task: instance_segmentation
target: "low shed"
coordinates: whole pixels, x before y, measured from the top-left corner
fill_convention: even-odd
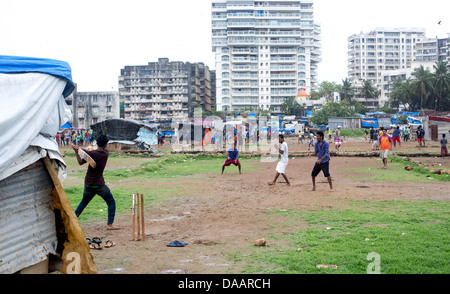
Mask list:
[[[62,264],[57,270],[63,273],[96,273],[96,268],[83,232],[64,191],[62,181],[66,176],[66,167],[56,141],[56,135],[60,127],[70,119],[71,113],[64,100],[74,89],[70,66],[65,62],[47,59],[9,56],[0,56],[0,217],[0,273],[21,273],[39,265],[38,273],[44,273],[49,270],[48,261],[51,255],[58,258]]]

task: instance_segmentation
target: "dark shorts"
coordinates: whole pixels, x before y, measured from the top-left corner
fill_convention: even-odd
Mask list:
[[[318,164],[316,163],[313,169],[311,176],[313,177],[317,177],[317,176],[322,170],[325,177],[329,177],[330,176],[329,169],[329,161],[326,161],[328,162]]]
[[[224,164],[223,166],[231,166],[229,165],[234,164],[236,166],[238,166],[240,163],[238,159],[229,160],[227,159]]]

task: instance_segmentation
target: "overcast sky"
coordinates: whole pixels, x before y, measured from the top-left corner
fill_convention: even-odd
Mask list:
[[[78,85],[78,91],[104,91],[117,90],[120,69],[127,65],[141,65],[156,61],[161,57],[167,57],[172,61],[204,62],[211,69],[215,69],[214,55],[211,46],[211,0],[130,0],[126,1],[104,0],[0,0],[0,55],[9,55],[49,58],[67,61],[71,66],[73,79]],[[339,83],[347,76],[347,39],[350,35],[362,32],[368,32],[378,27],[409,27],[426,28],[427,37],[446,37],[450,30],[450,1],[446,0],[373,0],[315,0],[315,20],[322,26],[322,61],[319,65],[319,80],[335,81]]]

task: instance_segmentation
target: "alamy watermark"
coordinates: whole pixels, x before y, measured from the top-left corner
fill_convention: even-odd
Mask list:
[[[66,269],[67,274],[81,274],[81,258],[79,253],[75,252],[71,252],[67,254],[67,256],[66,260],[69,261],[70,261]]]
[[[278,139],[280,127],[280,118],[277,116],[268,116],[248,117],[245,121],[241,118],[227,117],[225,119],[215,116],[202,117],[201,109],[196,108],[194,112],[193,124],[189,122],[177,121],[173,121],[171,127],[175,133],[170,142],[172,151],[179,152],[225,152],[234,146],[235,142],[240,153],[256,153],[261,156],[261,160],[265,162],[275,162],[278,158]]]
[[[381,258],[379,254],[375,252],[372,252],[367,255],[367,260],[372,262],[367,266],[367,274],[380,274],[381,272]]]

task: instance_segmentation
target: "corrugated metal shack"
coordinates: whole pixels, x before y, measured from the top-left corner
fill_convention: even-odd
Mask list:
[[[0,214],[0,273],[49,273],[49,260],[52,255],[61,261],[61,265],[56,270],[66,273],[96,273],[96,268],[85,237],[62,186],[61,182],[65,177],[65,163],[59,151],[55,136],[60,126],[66,123],[71,114],[64,100],[74,89],[70,66],[65,62],[47,59],[7,56],[0,56],[0,131]],[[13,102],[15,107],[10,107]]]

